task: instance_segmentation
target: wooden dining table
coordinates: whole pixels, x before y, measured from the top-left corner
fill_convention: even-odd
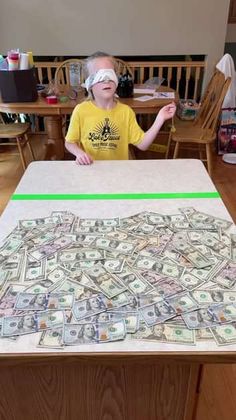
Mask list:
[[[58,101],[56,104],[48,104],[45,98],[40,95],[37,100],[38,101],[32,102],[5,103],[0,100],[0,112],[4,113],[23,114],[42,116],[44,117],[45,127],[48,136],[47,145],[46,160],[60,160],[64,158],[64,146],[63,123],[63,116],[72,114],[72,112],[76,105],[82,102],[86,99],[84,90],[78,92],[77,99],[69,99],[65,102]],[[132,108],[136,114],[157,114],[157,113],[161,107],[173,101],[178,101],[178,95],[175,93],[175,99],[170,99],[166,97],[152,99],[144,102],[136,99],[139,97],[144,95],[140,94],[134,94],[134,96],[129,98],[120,98],[119,100]],[[158,90],[161,92],[175,92],[171,88],[162,85]]]

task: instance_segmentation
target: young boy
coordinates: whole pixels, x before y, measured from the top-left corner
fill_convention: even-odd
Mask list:
[[[90,164],[95,160],[123,160],[128,159],[128,148],[129,144],[134,144],[139,150],[147,150],[156,137],[164,122],[174,116],[176,109],[175,103],[164,106],[159,112],[153,124],[145,133],[138,124],[136,120],[135,114],[130,107],[118,101],[115,96],[118,80],[115,71],[115,59],[107,54],[98,52],[89,57],[86,61],[86,69],[88,73],[88,77],[85,83],[86,88],[89,94],[89,99],[76,106],[72,114],[68,131],[66,137],[65,145],[68,151],[75,155],[77,164],[86,165]]]

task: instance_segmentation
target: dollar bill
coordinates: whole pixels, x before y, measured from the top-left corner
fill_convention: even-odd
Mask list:
[[[48,295],[47,309],[64,310],[72,308],[74,300],[74,294],[70,293],[50,293],[49,297]]]
[[[70,345],[91,344],[121,340],[125,338],[126,332],[125,328],[125,324],[123,320],[110,322],[102,323],[93,323],[71,324],[65,324],[63,337],[63,341],[65,345]]]
[[[121,273],[117,273],[117,274],[118,279],[120,279],[127,289],[132,293],[136,295],[137,294],[144,293],[148,293],[153,290],[153,286],[144,278],[139,274],[132,268],[127,265],[125,265]]]
[[[58,216],[52,216],[54,217],[49,217],[33,219],[23,220],[19,220],[18,224],[18,228],[21,229],[30,229],[45,226],[49,227],[54,226],[58,223],[58,224],[61,223],[61,218]]]
[[[163,324],[159,324],[149,327],[142,323],[140,326],[139,331],[131,336],[132,339],[145,340],[164,343],[182,344],[191,345],[195,345],[196,340],[195,337],[195,330],[190,330],[185,326],[181,325]]]
[[[112,250],[125,255],[133,254],[135,250],[136,246],[136,244],[124,241],[119,241],[112,239],[104,237],[102,238],[97,238],[91,245],[95,248],[106,250]]]
[[[126,290],[126,286],[121,282],[119,280],[114,274],[112,274],[103,267],[101,266],[96,266],[86,270],[86,277],[87,277],[92,280],[92,281],[95,285],[106,297],[111,298],[112,298]]]
[[[199,305],[200,306],[211,306],[212,304],[227,303],[236,303],[236,291],[228,291],[216,289],[217,290],[213,290],[197,289],[199,290],[194,290],[191,294],[194,299]]]
[[[100,295],[95,296],[85,299],[79,300],[74,302],[72,310],[74,316],[77,321],[79,321],[84,318],[90,317],[104,311],[106,311],[107,307],[107,304],[105,296],[100,294]]]
[[[66,312],[61,310],[46,310],[48,311],[38,312],[37,314],[37,318],[38,330],[42,330],[51,329],[58,327],[62,328],[65,322]]]
[[[211,261],[198,251],[198,249],[190,244],[186,242],[182,241],[175,241],[173,244],[176,250],[184,256],[187,260],[191,262],[194,267],[201,268],[207,267],[211,265]]]
[[[198,341],[204,341],[213,340],[213,336],[210,328],[201,328],[195,331],[196,339]]]
[[[236,328],[234,324],[228,324],[226,325],[220,325],[215,327],[211,327],[210,330],[216,342],[219,346],[232,344],[236,344]]]
[[[20,250],[16,253],[13,254],[9,257],[2,263],[0,267],[0,272],[2,273],[2,277],[6,272],[8,281],[14,282],[21,281],[22,271],[23,273],[24,268],[25,252]]]
[[[33,281],[37,281],[45,279],[46,272],[45,269],[45,260],[42,260],[38,261],[34,259],[30,258],[29,254],[28,256],[27,254],[25,261],[25,268],[23,276],[23,281],[26,282]]]
[[[50,330],[44,330],[41,334],[38,344],[38,347],[56,349],[60,349],[64,348],[64,345],[62,341],[63,328],[61,327],[57,328],[54,328]]]
[[[184,272],[184,268],[179,265],[175,264],[170,264],[163,261],[147,257],[138,256],[133,265],[136,268],[140,270],[151,270],[165,276],[176,278],[180,278],[181,274]]]
[[[70,248],[59,250],[57,256],[58,254],[58,262],[61,263],[74,263],[74,268],[76,263],[80,261],[93,260],[93,261],[100,260],[105,258],[105,251],[101,249],[98,249],[81,247],[79,248]]]
[[[236,264],[236,234],[231,234],[230,237],[230,257]]]
[[[176,315],[174,308],[166,302],[163,300],[164,301],[157,302],[140,308],[139,311],[141,316],[145,322],[147,326],[151,326],[157,324],[162,323],[166,320],[172,318]]]
[[[219,323],[216,316],[206,308],[201,308],[197,310],[192,312],[185,313],[181,315],[184,321],[190,330],[191,329],[197,329],[210,327],[219,324]]]
[[[126,332],[132,334],[136,332],[138,330],[139,326],[139,316],[138,312],[134,312],[130,311],[122,312],[116,311],[118,312],[112,312],[109,314],[110,316],[109,320],[115,321],[124,320]],[[102,314],[99,315],[102,316]]]
[[[1,333],[3,337],[23,335],[26,334],[37,332],[38,328],[37,327],[37,319],[36,315],[32,314],[24,314],[26,315],[14,316],[7,316],[3,318],[2,323],[2,331]]]
[[[63,236],[60,237],[52,241],[42,245],[32,251],[29,252],[29,255],[33,258],[37,260],[40,260],[46,257],[47,258],[54,254],[60,250],[67,247],[71,245],[72,241],[70,238],[67,238]]]
[[[21,240],[15,239],[10,239],[4,243],[0,248],[0,264],[7,260],[10,256],[18,251],[21,247],[23,243]]]
[[[198,309],[199,306],[198,306],[197,302],[193,299],[189,293],[183,293],[170,297],[169,296],[166,300],[174,309],[176,313],[176,314],[180,314]]]
[[[14,309],[28,311],[32,310],[37,311],[44,311],[47,307],[48,299],[47,294],[43,293],[31,293],[21,292],[23,293],[18,293],[18,295],[15,304]]]

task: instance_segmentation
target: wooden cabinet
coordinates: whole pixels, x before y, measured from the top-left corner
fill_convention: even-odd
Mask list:
[[[230,0],[229,14],[228,19],[228,23],[236,23],[236,0]]]

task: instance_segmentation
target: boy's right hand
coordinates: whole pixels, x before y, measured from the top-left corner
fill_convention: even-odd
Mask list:
[[[81,165],[89,165],[93,163],[93,161],[91,157],[83,151],[81,149],[78,153],[77,151],[76,158],[76,164]]]

